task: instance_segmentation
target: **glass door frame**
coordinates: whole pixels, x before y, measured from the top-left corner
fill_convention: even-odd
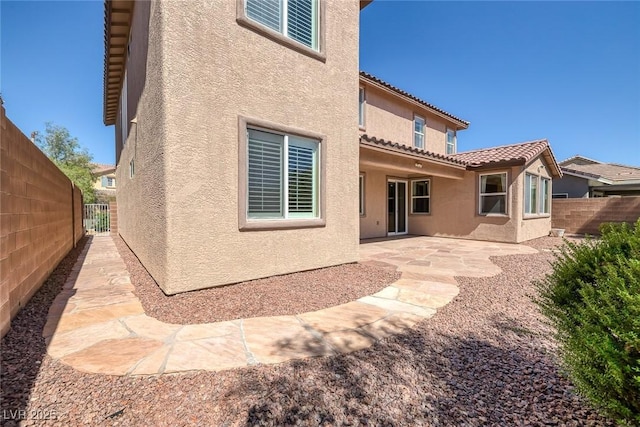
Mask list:
[[[408,234],[408,224],[409,214],[408,210],[409,204],[408,195],[408,180],[403,179],[391,178],[387,178],[386,189],[385,188],[386,196],[385,201],[386,205],[385,210],[386,216],[386,220],[387,236],[391,236],[404,235]],[[389,183],[404,183],[405,193],[404,197],[405,205],[404,209],[405,215],[405,231],[401,232],[398,232],[398,187],[396,184],[395,189],[394,201],[395,203],[395,232],[389,232],[389,205],[388,207],[389,200]]]

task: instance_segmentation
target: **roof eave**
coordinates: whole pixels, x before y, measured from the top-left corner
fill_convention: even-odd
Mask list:
[[[105,125],[115,125],[119,104],[120,94],[122,86],[127,53],[127,48],[134,2],[133,0],[105,0],[104,7],[104,39],[105,47],[104,58],[103,95],[103,121]]]

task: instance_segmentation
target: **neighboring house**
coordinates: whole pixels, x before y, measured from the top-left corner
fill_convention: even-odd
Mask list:
[[[94,184],[94,188],[98,191],[115,196],[116,188],[116,169],[115,165],[99,164],[94,164],[92,170],[93,175],[96,178]]]
[[[116,168],[114,165],[102,164],[93,164],[92,172],[95,178],[94,184],[96,200],[96,203],[108,203],[116,198]]]
[[[579,198],[621,196],[640,196],[640,167],[601,162],[577,155],[559,163],[563,174],[562,178],[554,179],[553,198]]]
[[[289,1],[240,0],[204,2],[154,2],[106,1],[104,124],[115,124],[119,233],[164,291],[169,294],[357,261],[359,239],[410,233],[515,242],[546,235],[550,228],[551,179],[561,175],[548,143],[543,140],[458,154],[457,133],[467,128],[469,123],[363,72],[358,79],[358,11],[369,2],[309,0]],[[360,93],[360,109],[356,108],[356,94]]]

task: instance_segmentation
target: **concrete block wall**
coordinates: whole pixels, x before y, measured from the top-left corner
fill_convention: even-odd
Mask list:
[[[640,216],[640,197],[609,197],[605,198],[553,199],[552,204],[552,227],[565,229],[565,232],[571,234],[590,234],[595,235],[599,234],[599,224],[606,222],[623,222],[634,223]]]
[[[5,115],[5,108],[0,106],[0,332],[1,337],[9,330],[11,320],[39,288],[62,259],[82,236],[82,200],[80,191]]]

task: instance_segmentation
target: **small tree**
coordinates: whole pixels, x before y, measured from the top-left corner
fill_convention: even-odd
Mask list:
[[[553,271],[543,280],[536,283],[539,293],[537,302],[542,312],[555,327],[561,348],[562,363],[577,389],[598,407],[621,423],[629,425],[640,425],[640,218],[633,228],[625,224],[604,224],[601,228],[602,238],[579,245],[567,242],[553,264]]]
[[[45,124],[45,135],[37,137],[36,142],[41,149],[74,184],[82,190],[84,203],[94,203],[96,199],[94,185],[94,179],[91,166],[92,157],[86,149],[82,149],[76,137],[72,137],[66,128],[49,123]]]

